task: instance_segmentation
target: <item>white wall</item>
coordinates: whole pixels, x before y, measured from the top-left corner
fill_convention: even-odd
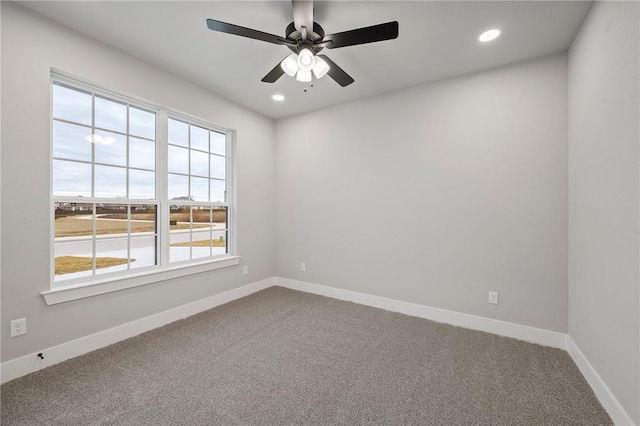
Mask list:
[[[567,57],[563,53],[536,60],[396,92],[282,120],[276,122],[277,146],[277,274],[284,277],[562,332],[567,332]],[[486,303],[489,289],[500,292],[499,306]],[[300,261],[306,262],[307,272],[300,272]]]
[[[2,239],[2,362],[103,330],[275,275],[274,237],[275,221],[274,125],[273,121],[112,48],[62,27],[10,3],[2,2]],[[49,157],[50,71],[52,67],[80,76],[105,88],[140,97],[202,118],[216,124],[237,130],[238,198],[238,245],[243,264],[250,264],[250,274],[244,277],[239,266],[47,307],[39,292],[49,289],[49,238],[50,232]],[[29,334],[9,339],[8,326],[10,319],[27,317]]]
[[[639,205],[640,187],[639,160],[640,122],[639,93],[640,59],[639,4],[635,2],[596,2],[571,48],[569,56],[569,334],[585,355],[636,424],[640,424],[640,346]]]

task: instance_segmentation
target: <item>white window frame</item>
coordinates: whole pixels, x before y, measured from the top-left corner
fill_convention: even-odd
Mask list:
[[[41,293],[48,305],[55,304],[166,280],[227,267],[240,264],[240,257],[237,253],[236,235],[236,166],[234,161],[236,152],[236,132],[213,124],[185,113],[149,102],[136,97],[107,90],[58,71],[52,71],[49,121],[50,127],[50,217],[50,289]],[[53,197],[53,87],[55,82],[155,112],[156,116],[156,200],[80,199],[66,196],[65,201],[82,203],[99,202],[114,204],[156,204],[157,236],[156,251],[157,265],[136,269],[131,269],[54,282],[55,246],[55,203],[64,197]],[[191,204],[214,206],[225,206],[227,210],[227,254],[169,263],[169,215],[170,201],[167,194],[168,174],[168,118],[173,118],[226,135],[226,177],[226,202],[195,202]]]

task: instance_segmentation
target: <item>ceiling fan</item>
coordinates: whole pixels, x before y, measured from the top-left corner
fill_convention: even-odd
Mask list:
[[[211,30],[286,46],[293,52],[272,69],[262,80],[263,82],[274,83],[285,73],[303,82],[312,82],[312,74],[318,79],[327,74],[344,88],[355,80],[324,54],[317,54],[324,48],[332,49],[387,40],[398,38],[398,22],[394,21],[333,34],[325,35],[323,28],[313,20],[313,0],[292,0],[293,14],[293,21],[285,28],[285,37],[279,36],[240,26],[211,19],[207,19],[207,26]]]

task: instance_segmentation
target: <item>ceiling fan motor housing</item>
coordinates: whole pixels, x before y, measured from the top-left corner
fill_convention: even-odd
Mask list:
[[[307,33],[307,39],[303,39],[300,31],[296,30],[294,22],[292,22],[286,27],[285,34],[286,39],[292,41],[296,45],[286,45],[293,53],[299,53],[302,49],[306,48],[313,52],[314,55],[320,52],[324,46],[313,43],[316,42],[320,42],[325,38],[325,33],[322,27],[314,21],[313,26],[313,31]]]

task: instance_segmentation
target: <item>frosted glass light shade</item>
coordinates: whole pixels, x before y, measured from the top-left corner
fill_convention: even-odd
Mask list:
[[[292,77],[297,74],[298,68],[298,59],[297,54],[293,53],[290,55],[281,62],[281,66],[285,73]]]
[[[305,71],[309,71],[313,70],[316,61],[312,52],[308,49],[304,48],[299,52],[298,57],[297,64],[299,69]]]
[[[315,61],[315,65],[313,69],[313,74],[314,74],[316,78],[320,79],[321,78],[328,72],[330,68],[328,64],[321,58],[316,56]]]
[[[301,82],[311,82],[312,80],[312,73],[313,72],[300,69],[297,73],[296,76],[296,80],[297,80]]]

